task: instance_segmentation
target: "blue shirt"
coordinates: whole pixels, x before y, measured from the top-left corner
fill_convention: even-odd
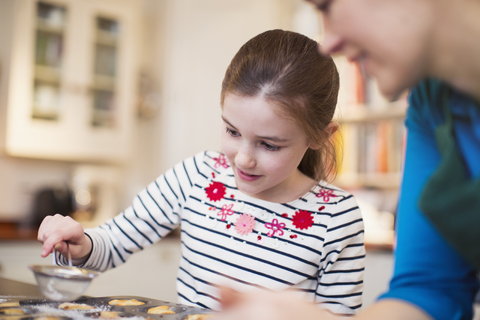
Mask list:
[[[388,292],[379,299],[391,298],[400,299],[411,303],[422,309],[435,319],[472,319],[472,304],[479,285],[474,269],[451,247],[419,210],[418,201],[425,183],[437,168],[441,158],[437,146],[434,134],[436,127],[446,121],[443,112],[442,91],[446,88],[446,84],[436,80],[429,79],[422,82],[411,91],[409,98],[409,107],[406,120],[407,132],[407,143],[403,178],[399,201],[397,220],[397,243],[395,251],[395,268]],[[455,119],[454,124],[457,141],[471,177],[480,177],[480,109],[473,100],[455,90],[449,100],[448,106]]]

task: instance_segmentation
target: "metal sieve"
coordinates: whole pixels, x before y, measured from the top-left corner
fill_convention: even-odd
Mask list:
[[[32,265],[28,268],[33,271],[40,291],[46,298],[56,301],[72,301],[80,298],[90,284],[91,280],[101,273],[93,270],[92,270],[75,267],[72,266],[70,253],[67,242],[68,260],[69,266],[57,266],[56,252],[54,248],[53,253],[54,265]]]

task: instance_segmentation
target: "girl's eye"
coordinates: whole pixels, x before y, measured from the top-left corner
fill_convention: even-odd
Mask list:
[[[264,142],[262,142],[262,144],[266,150],[271,151],[277,151],[281,148],[280,147],[272,145],[268,143]]]
[[[238,132],[227,127],[226,130],[227,133],[234,137],[240,136],[239,135],[239,133]]]

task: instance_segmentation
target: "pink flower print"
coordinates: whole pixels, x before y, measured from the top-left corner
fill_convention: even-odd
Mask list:
[[[249,214],[244,213],[240,215],[239,216],[235,223],[235,229],[238,234],[243,235],[247,235],[253,232],[253,229],[255,225],[255,218]]]
[[[296,211],[292,218],[292,224],[298,229],[306,229],[310,228],[313,224],[313,220],[312,213],[308,211],[304,210],[300,210]]]
[[[284,233],[283,229],[285,228],[285,223],[279,223],[277,219],[273,219],[271,223],[265,223],[265,227],[268,229],[271,229],[271,231],[269,231],[267,235],[270,237],[274,236],[277,231],[281,237]]]
[[[325,189],[320,189],[319,193],[315,195],[319,198],[322,197],[325,202],[329,202],[331,196],[332,197],[337,197],[334,193],[333,195],[333,190]]]
[[[215,156],[214,158],[212,159],[216,161],[214,165],[215,168],[219,168],[221,165],[224,168],[228,168],[229,166],[228,161],[226,157],[222,152],[217,159]]]
[[[221,210],[216,214],[219,216],[221,216],[221,220],[224,221],[225,221],[228,215],[233,215],[234,213],[233,209],[232,211],[233,203],[229,205],[226,205],[228,204],[223,205]]]
[[[207,196],[211,201],[218,201],[222,199],[226,193],[226,188],[222,183],[214,181],[205,189]]]

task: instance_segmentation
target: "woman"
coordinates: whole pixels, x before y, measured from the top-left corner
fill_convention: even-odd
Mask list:
[[[480,0],[310,0],[323,14],[325,33],[322,49],[325,54],[345,54],[350,60],[358,62],[365,72],[377,80],[381,92],[392,100],[410,87],[409,106],[406,119],[408,133],[404,172],[398,210],[397,245],[395,252],[395,272],[388,291],[375,303],[355,316],[360,319],[471,319],[472,305],[479,286],[476,273],[480,268],[480,203],[479,199],[480,192],[480,97]],[[264,319],[274,319],[269,316],[275,314],[276,319],[288,319],[296,309],[306,319],[328,319],[332,317],[286,294],[260,297],[241,295],[225,292],[225,308],[235,315],[255,320],[255,315],[262,315]]]

